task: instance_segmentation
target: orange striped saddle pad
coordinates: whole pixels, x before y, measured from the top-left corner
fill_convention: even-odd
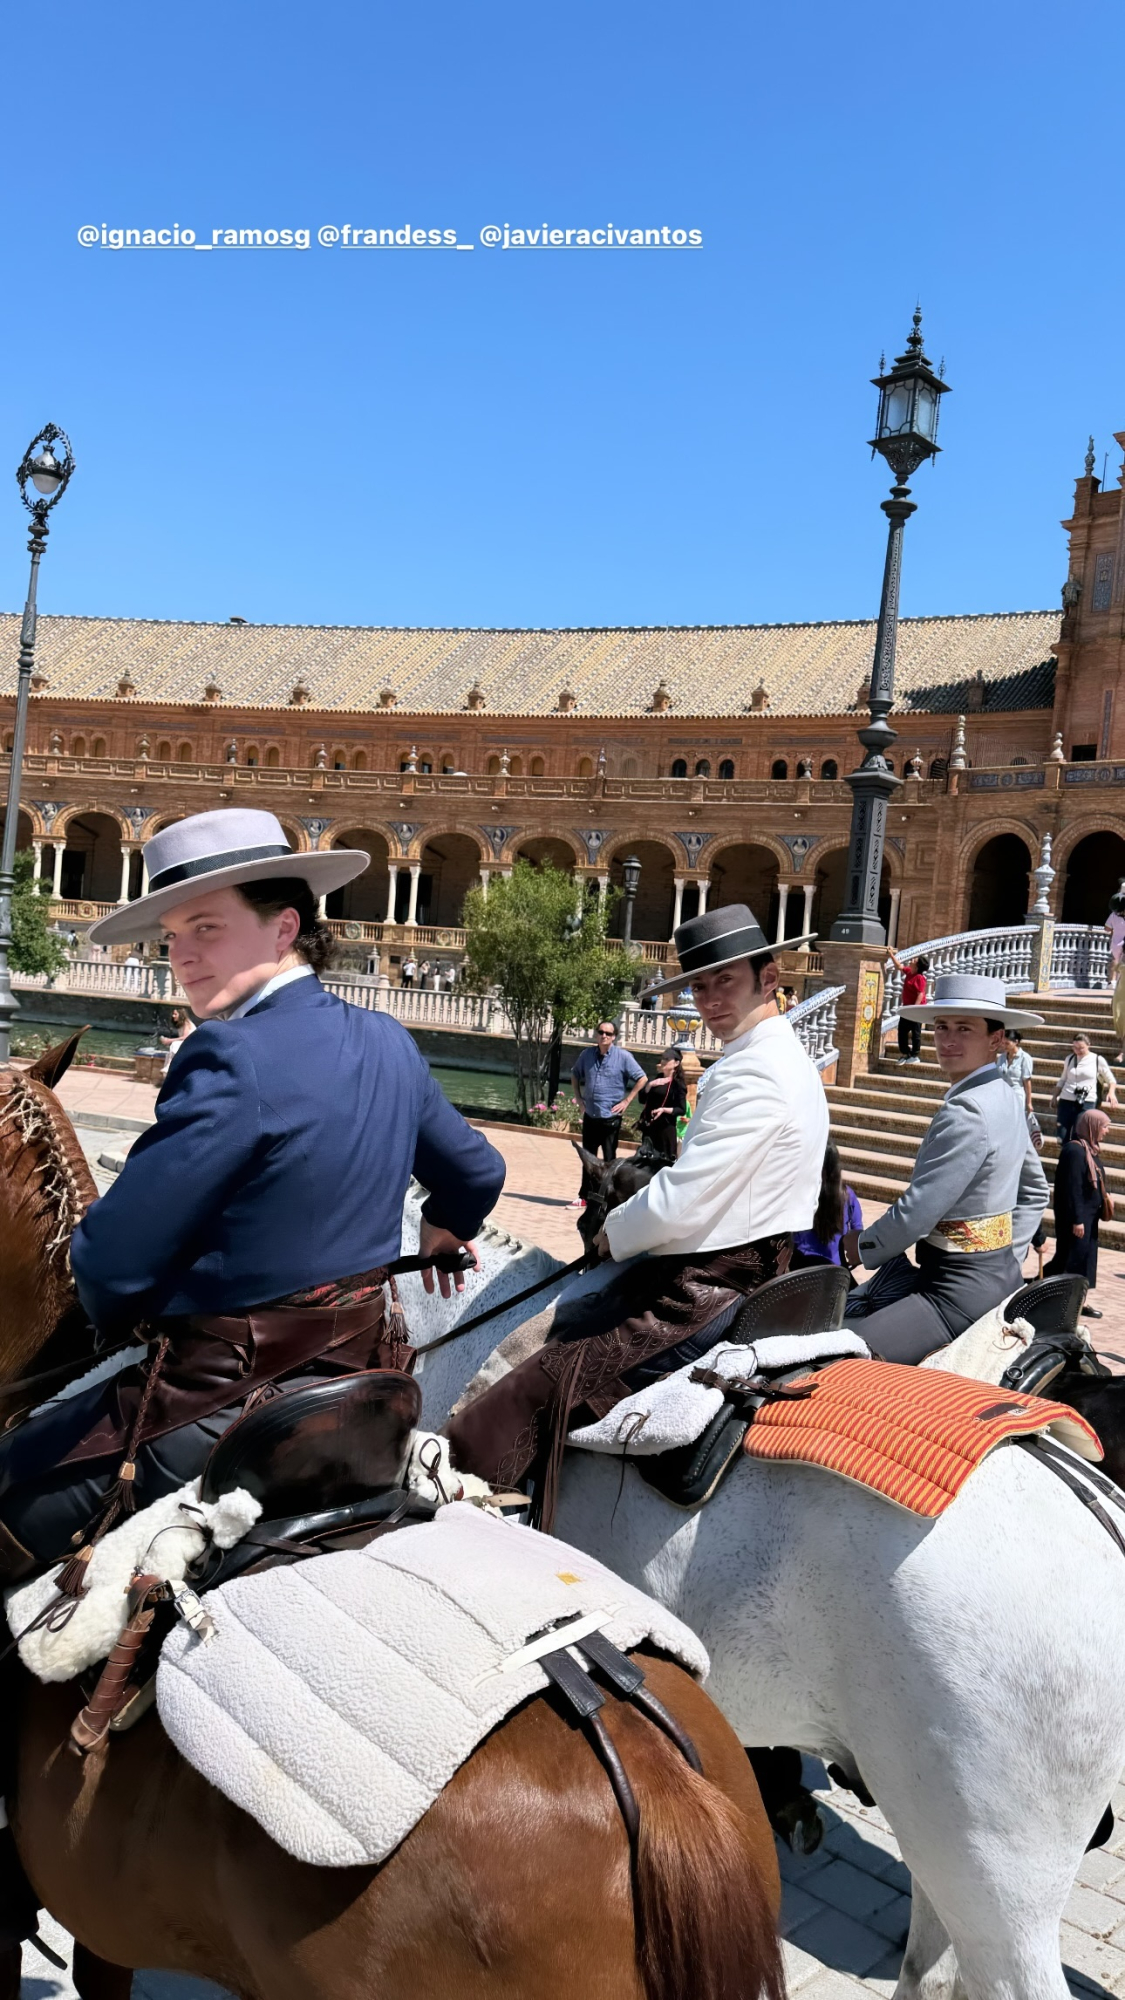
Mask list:
[[[751,1458],[818,1465],[864,1486],[918,1515],[935,1518],[945,1511],[977,1465],[1004,1440],[1047,1431],[1087,1461],[1102,1458],[1101,1443],[1088,1423],[1063,1404],[945,1373],[875,1360],[852,1359],[834,1363],[815,1376],[808,1398],[767,1403],[758,1410],[746,1434],[744,1449]]]

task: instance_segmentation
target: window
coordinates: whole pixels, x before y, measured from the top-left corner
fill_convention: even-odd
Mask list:
[[[441,769],[443,775],[452,775],[456,769],[454,761],[450,756],[443,757]]]
[[[929,767],[929,778],[934,779],[940,779],[946,776],[948,769],[948,759],[940,755],[932,760]]]
[[[419,759],[417,768],[420,773],[429,775],[433,773],[433,762],[432,757],[424,756]]]
[[[638,763],[635,757],[627,757],[622,762],[620,775],[624,779],[635,779],[638,775]]]
[[[343,750],[337,750],[333,752],[332,768],[335,770],[342,770],[346,769],[346,756]]]
[[[895,769],[893,756],[887,755],[885,760],[888,768],[892,773]]]
[[[541,776],[545,775],[545,759],[541,756],[534,756],[530,761],[530,775],[535,776]]]
[[[771,769],[771,780],[783,780],[788,778],[788,768],[786,760],[778,759],[773,762]]]
[[[367,768],[367,757],[365,752],[361,750],[355,752],[353,759],[353,769],[359,771],[365,771]]]
[[[192,747],[190,743],[182,743],[179,747],[177,755],[178,762],[186,763],[191,763],[193,759]]]
[[[104,738],[99,737],[93,740],[92,749],[92,755],[99,758],[106,756],[106,744]]]
[[[172,752],[170,742],[166,741],[161,741],[157,747],[157,760],[166,762],[171,761]]]
[[[1097,744],[1073,744],[1070,754],[1070,761],[1077,762],[1095,761],[1097,757]],[[82,754],[76,751],[76,754]]]
[[[14,736],[12,732],[8,732],[5,736],[4,741],[4,750],[11,753],[14,747]]]
[[[86,752],[85,739],[81,736],[74,739],[72,745],[72,755],[76,757],[84,757]]]
[[[500,761],[498,755],[493,755],[488,758],[486,769],[488,774],[493,775],[499,774],[500,768]]]
[[[579,761],[577,775],[580,777],[587,778],[593,776],[593,765],[591,759],[587,757],[583,757]]]
[[[822,781],[835,781],[838,776],[838,765],[835,759],[827,759],[822,763],[821,774]]]
[[[709,760],[705,759],[700,759],[695,766],[695,776],[702,778],[709,778],[711,774],[711,765]]]
[[[271,747],[266,751],[265,762],[266,766],[270,768],[278,768],[280,764],[280,753],[277,747]]]
[[[246,752],[245,761],[246,766],[251,767],[257,767],[260,761],[259,752],[257,746],[249,746]]]
[[[686,760],[681,758],[673,761],[670,768],[670,775],[674,778],[686,778],[688,774]]]
[[[728,781],[735,779],[735,765],[733,760],[725,759],[720,762],[718,774],[720,780]]]
[[[523,768],[522,757],[515,756],[510,759],[509,770],[510,774],[516,776],[523,775]]]

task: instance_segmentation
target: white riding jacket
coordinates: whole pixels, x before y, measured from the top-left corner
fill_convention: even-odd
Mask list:
[[[607,1215],[605,1228],[615,1261],[645,1252],[680,1254],[728,1249],[783,1232],[810,1228],[819,1196],[829,1125],[828,1107],[818,1072],[783,1016],[771,1016],[731,1043],[700,1081],[696,1107],[686,1131],[679,1160],[658,1172],[647,1186]]]

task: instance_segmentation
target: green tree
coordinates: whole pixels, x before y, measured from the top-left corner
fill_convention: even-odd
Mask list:
[[[572,876],[546,865],[537,868],[520,859],[509,878],[493,879],[487,895],[479,888],[468,893],[464,915],[468,980],[474,987],[498,989],[511,1023],[516,1046],[517,1107],[524,1119],[548,1090],[553,1048],[557,1060],[565,1031],[595,1025],[600,1017],[613,1017],[635,981],[635,966],[623,952],[609,949],[606,940],[607,909],[584,896]]]
[[[15,879],[12,900],[12,938],[10,961],[12,970],[29,974],[59,972],[66,964],[66,955],[58,938],[49,930],[51,885],[43,880],[33,881],[33,856],[25,852],[15,856]]]

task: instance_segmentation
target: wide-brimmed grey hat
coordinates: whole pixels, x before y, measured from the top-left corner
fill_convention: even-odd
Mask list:
[[[278,820],[271,812],[230,808],[193,815],[161,831],[143,846],[149,882],[148,893],[89,926],[89,939],[104,945],[156,935],[166,912],[197,894],[274,876],[297,877],[306,882],[318,898],[347,883],[367,867],[371,857],[360,849],[293,852]]]
[[[924,1022],[938,1015],[959,1017],[978,1016],[1002,1022],[1004,1026],[1027,1027],[1043,1025],[1043,1017],[1022,1008],[1016,1009],[1009,1004],[1006,985],[1001,978],[970,973],[946,973],[935,976],[932,998],[924,1003],[900,1007],[899,1017],[911,1021]]]
[[[648,992],[657,993],[685,986],[698,974],[712,971],[743,958],[752,959],[782,950],[791,950],[811,941],[817,933],[786,939],[782,945],[768,942],[749,906],[731,903],[690,919],[675,930],[674,941],[681,968],[677,974],[649,987]]]

